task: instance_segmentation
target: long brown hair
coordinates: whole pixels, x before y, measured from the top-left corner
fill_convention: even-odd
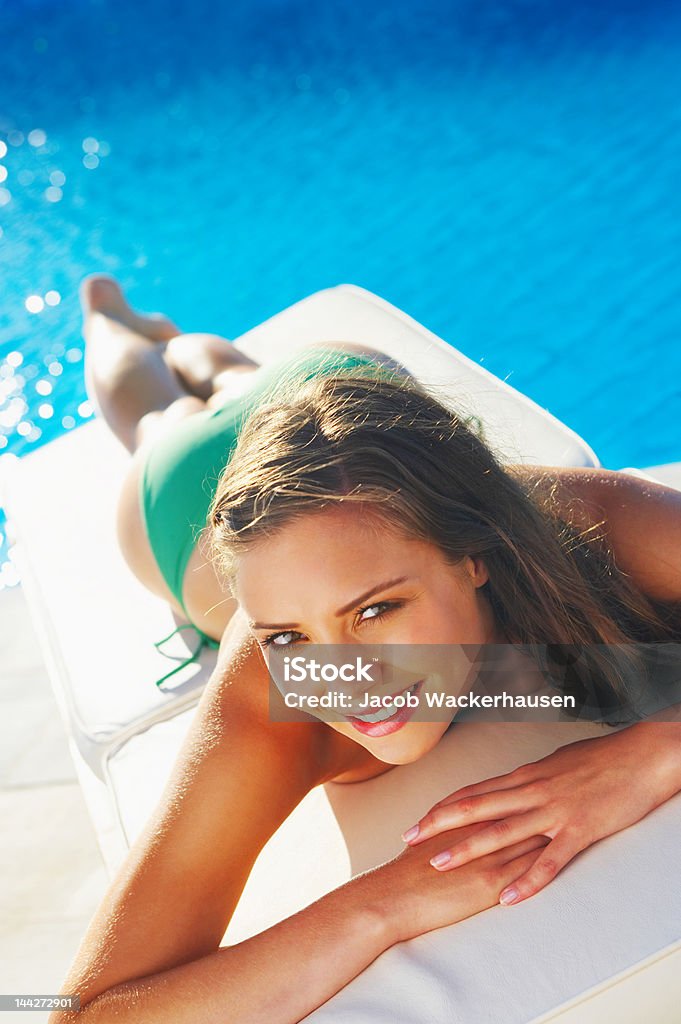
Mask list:
[[[284,380],[247,420],[229,461],[219,479],[209,513],[209,554],[217,569],[229,582],[235,571],[235,557],[242,548],[274,534],[292,520],[339,503],[360,502],[373,514],[413,537],[434,543],[453,565],[466,556],[483,558],[490,577],[484,588],[497,621],[510,643],[529,646],[562,688],[578,695],[578,703],[619,710],[628,706],[630,681],[641,668],[640,652],[632,644],[681,642],[681,607],[648,599],[617,566],[601,522],[581,531],[561,517],[551,485],[528,487],[501,463],[472,421],[449,409],[423,384],[377,364],[330,372],[307,381]]]

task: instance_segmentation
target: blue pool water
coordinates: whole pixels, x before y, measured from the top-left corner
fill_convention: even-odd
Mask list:
[[[0,98],[0,273],[0,451],[22,455],[91,417],[84,386],[77,285],[84,274],[100,269],[118,275],[134,305],[167,312],[186,330],[209,330],[233,336],[315,290],[348,280],[380,294],[540,403],[584,436],[608,468],[681,460],[681,306],[679,288],[681,145],[681,10],[675,3],[643,2],[551,4],[548,0],[441,0],[314,3],[309,0],[232,0],[223,6],[207,0],[0,0],[3,76]],[[5,562],[0,585],[15,578]]]

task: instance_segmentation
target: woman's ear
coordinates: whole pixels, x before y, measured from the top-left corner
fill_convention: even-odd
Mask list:
[[[466,566],[473,584],[477,589],[489,581],[489,574],[484,560],[480,557],[474,558],[470,556],[466,556]]]

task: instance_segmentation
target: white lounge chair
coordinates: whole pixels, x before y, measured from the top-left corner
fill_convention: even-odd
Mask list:
[[[114,873],[157,801],[216,659],[209,649],[159,689],[153,682],[173,665],[153,646],[177,624],[168,606],[145,590],[131,574],[117,549],[113,511],[128,455],[100,421],[93,421],[22,459],[3,458],[0,482],[22,580],[69,736],[72,754],[108,870]],[[306,1018],[317,1023],[457,1024],[600,1021],[611,1015],[620,1021],[678,1020],[679,982],[670,980],[681,964],[681,887],[677,863],[681,816],[681,797],[675,797],[635,826],[596,844],[573,861],[543,892],[513,908],[495,907],[468,920],[392,948],[333,999]],[[499,774],[576,739],[609,731],[592,723],[520,725],[461,720],[425,759],[354,786],[326,785],[311,792],[261,852],[224,942],[233,942],[257,932],[402,849],[400,833],[434,801],[460,785]],[[359,287],[344,285],[312,294],[234,341],[237,347],[264,363],[311,341],[340,339],[370,343],[392,354],[460,411],[479,416],[489,443],[505,461],[555,465],[599,465],[596,455],[580,437],[548,413],[388,303]],[[188,653],[179,636],[175,638],[177,656]]]

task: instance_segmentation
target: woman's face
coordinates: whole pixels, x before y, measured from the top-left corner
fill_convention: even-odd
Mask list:
[[[501,642],[489,603],[480,588],[489,579],[483,561],[468,557],[456,565],[448,563],[437,545],[412,538],[372,516],[359,504],[349,503],[309,514],[285,526],[274,537],[256,542],[237,562],[236,595],[268,662],[273,647],[285,654],[287,645],[296,645],[291,654],[304,654],[305,644],[343,645],[474,645]],[[420,711],[398,712],[398,719],[373,723],[335,710],[332,722],[322,712],[318,715],[333,728],[367,748],[378,759],[394,764],[413,762],[436,745],[456,713],[452,708],[427,714],[439,721],[418,721]],[[452,647],[449,678],[424,675],[418,702],[423,707],[427,690],[457,693],[471,680],[470,657],[457,657],[458,647]],[[379,687],[383,695],[397,692],[394,687]],[[371,690],[370,684],[361,683],[360,691]]]

